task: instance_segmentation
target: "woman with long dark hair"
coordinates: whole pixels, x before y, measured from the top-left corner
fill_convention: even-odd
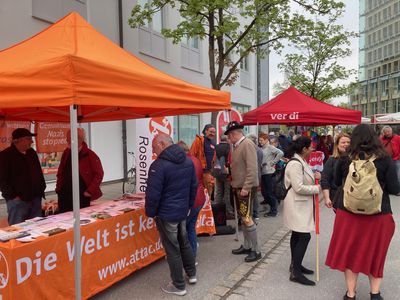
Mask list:
[[[389,195],[399,193],[400,187],[396,172],[395,165],[384,149],[376,134],[371,127],[364,123],[355,127],[351,137],[349,155],[340,159],[338,163],[335,182],[339,187],[347,177],[352,160],[364,160],[371,159],[377,171],[377,178],[383,191],[380,213],[369,215],[354,214],[346,210],[343,203],[343,195],[338,199],[336,216],[332,235],[326,261],[326,266],[344,272],[347,290],[343,300],[356,299],[356,286],[359,273],[363,273],[369,277],[370,285],[370,300],[382,300],[380,293],[380,286],[382,281],[384,265],[388,248],[394,232],[395,226],[392,214]]]
[[[313,216],[314,206],[314,195],[320,193],[320,186],[315,184],[313,180],[322,178],[319,172],[314,173],[306,161],[312,151],[311,140],[307,137],[301,136],[291,143],[287,151],[287,156],[292,159],[287,163],[284,180],[285,186],[289,189],[284,201],[283,211],[284,223],[292,232],[290,243],[291,253],[290,280],[305,285],[315,285],[314,281],[308,279],[304,274],[313,274],[313,271],[302,266],[302,262],[312,235],[309,233],[315,230],[315,225]]]

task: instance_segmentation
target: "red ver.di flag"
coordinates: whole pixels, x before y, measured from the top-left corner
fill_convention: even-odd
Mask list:
[[[308,162],[311,168],[314,172],[317,171],[322,172],[323,170],[323,163],[325,156],[323,152],[321,151],[315,151],[311,153],[309,157]]]

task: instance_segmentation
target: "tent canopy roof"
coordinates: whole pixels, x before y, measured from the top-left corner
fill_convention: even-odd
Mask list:
[[[228,92],[223,92],[199,86],[180,80],[161,72],[145,63],[117,45],[98,32],[77,13],[71,13],[35,36],[0,52],[0,118],[43,121],[69,121],[69,106],[73,104],[78,105],[78,120],[84,122],[130,119],[155,116],[186,114],[230,109],[230,96]]]
[[[359,124],[361,121],[361,111],[352,110],[338,107],[319,101],[302,93],[292,86],[271,100],[259,107],[253,110],[248,112],[243,115],[243,125],[270,124],[282,124],[293,125],[316,126],[325,125],[348,124]]]

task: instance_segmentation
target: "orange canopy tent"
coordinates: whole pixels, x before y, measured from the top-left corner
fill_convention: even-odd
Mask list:
[[[35,36],[0,52],[0,117],[5,119],[47,121],[69,121],[69,106],[73,104],[78,105],[78,122],[85,122],[132,119],[155,116],[186,114],[221,110],[230,108],[230,96],[228,92],[222,92],[188,83],[165,74],[150,66],[115,44],[97,31],[78,14],[71,13]]]
[[[52,121],[71,122],[71,134],[74,222],[74,244],[76,249],[80,249],[79,178],[78,169],[77,122],[87,122],[131,119],[147,117],[197,113],[230,109],[230,96],[228,92],[222,92],[188,83],[165,74],[146,64],[99,33],[78,14],[72,13],[31,38],[0,52],[0,118],[7,120]],[[81,259],[79,251],[74,251],[75,269],[75,299],[81,299]]]

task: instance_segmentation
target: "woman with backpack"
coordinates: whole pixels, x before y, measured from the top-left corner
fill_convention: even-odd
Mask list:
[[[356,299],[356,286],[359,273],[364,273],[369,277],[370,285],[370,300],[382,300],[383,298],[380,294],[380,286],[382,281],[384,265],[388,248],[394,232],[395,226],[391,210],[389,194],[397,194],[400,190],[400,185],[397,176],[395,166],[392,160],[384,149],[376,134],[371,127],[365,124],[357,125],[352,134],[349,150],[349,156],[341,158],[338,163],[335,182],[338,187],[344,183],[343,192],[338,199],[336,216],[332,235],[326,261],[326,266],[344,272],[347,290],[343,300]],[[358,193],[358,197],[352,193]]]
[[[350,144],[350,136],[345,133],[339,133],[333,145],[333,155],[329,157],[324,166],[321,179],[321,186],[325,201],[325,205],[329,208],[332,208],[334,205],[333,201],[338,187],[335,183],[335,174],[338,162],[340,157],[347,154],[347,150]]]
[[[285,168],[284,183],[288,191],[284,201],[283,210],[284,223],[292,232],[290,242],[291,253],[290,280],[305,285],[315,285],[314,281],[308,279],[304,274],[313,274],[314,272],[302,266],[302,262],[312,235],[309,233],[315,230],[314,217],[313,213],[314,209],[314,195],[320,193],[320,186],[314,183],[315,179],[320,179],[322,175],[318,172],[314,173],[306,161],[313,149],[311,144],[311,140],[307,137],[301,136],[294,141],[289,147],[287,153],[289,160]]]

